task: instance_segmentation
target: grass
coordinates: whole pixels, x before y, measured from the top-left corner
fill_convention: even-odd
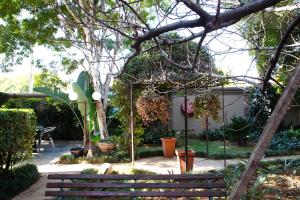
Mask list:
[[[226,145],[226,153],[228,158],[244,158],[249,156],[253,149],[253,147],[243,147],[232,145]],[[145,157],[158,156],[162,156],[163,154],[162,147],[160,146],[143,146],[138,148],[138,157],[142,158]],[[224,155],[224,151],[223,142],[221,141],[210,141],[209,144],[209,154],[211,158],[219,159],[223,159]],[[206,154],[206,141],[202,141],[194,139],[189,139],[188,141],[188,145],[189,149],[193,149],[198,157],[204,157]],[[176,147],[176,149],[184,149],[184,146],[179,146],[181,147]]]
[[[232,145],[226,145],[226,153],[233,155],[237,155],[251,153],[253,149],[253,147],[243,147]],[[212,141],[210,142],[209,143],[209,154],[224,154],[224,149],[223,142],[221,141]],[[191,139],[188,144],[194,151],[199,152],[205,152],[206,154],[206,141],[201,141],[193,139]]]
[[[241,158],[249,158],[252,152],[253,148],[252,146],[245,146],[245,147],[234,145],[230,145],[226,144],[226,158],[228,159]],[[156,156],[163,156],[163,151],[161,146],[142,146],[137,148],[137,157],[142,158]],[[223,159],[224,157],[224,152],[223,141],[209,141],[209,155],[211,159]],[[196,156],[199,157],[205,157],[206,155],[206,141],[202,141],[197,139],[189,139],[188,142],[188,149],[192,149],[196,152]],[[265,154],[268,157],[273,156],[300,155],[300,151],[288,151],[290,150],[282,151],[269,150],[271,149],[267,150]],[[175,148],[178,149],[184,149],[183,145],[180,146]],[[181,142],[179,143],[183,144],[185,143]]]

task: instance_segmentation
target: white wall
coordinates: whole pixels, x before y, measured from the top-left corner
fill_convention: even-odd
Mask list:
[[[224,90],[224,100],[225,120],[228,124],[233,116],[241,116],[245,117],[247,105],[245,103],[245,94],[241,91],[228,91]],[[176,96],[175,92],[172,96],[172,104],[170,107],[170,125],[172,129],[179,130],[184,130],[185,125],[184,122],[184,116],[181,110],[181,105],[184,101],[184,97]],[[188,118],[188,129],[193,131],[194,134],[198,134],[203,131],[203,119]],[[220,128],[222,125],[222,110],[220,110],[219,115],[219,123],[209,118],[209,128],[212,129]],[[196,95],[189,95],[187,99],[194,100]],[[216,91],[217,95],[219,93],[221,105],[222,103],[222,96],[220,91]]]

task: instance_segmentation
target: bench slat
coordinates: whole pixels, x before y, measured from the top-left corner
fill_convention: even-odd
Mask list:
[[[98,183],[92,182],[84,182],[86,183],[78,182],[71,183],[67,182],[51,182],[47,183],[47,188],[207,188],[205,189],[214,188],[225,188],[225,183],[209,183],[211,184],[205,183],[192,183],[194,182],[186,183],[121,183],[101,182],[96,182]]]
[[[58,196],[63,197],[67,196],[86,197],[211,197],[223,197],[227,195],[226,192],[218,191],[193,191],[189,192],[183,191],[171,191],[157,192],[153,192],[131,191],[125,192],[111,191],[113,192],[107,191],[46,191],[44,196]]]
[[[78,179],[99,180],[182,180],[203,179],[223,179],[225,175],[219,174],[174,174],[170,175],[166,174],[162,175],[145,175],[141,174],[137,175],[132,175],[112,174],[102,174],[98,175],[80,174],[50,174],[49,176],[48,174],[48,179]]]

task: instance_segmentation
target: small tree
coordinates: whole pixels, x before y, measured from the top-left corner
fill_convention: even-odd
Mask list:
[[[119,128],[122,130],[122,134],[118,137],[117,141],[118,145],[118,151],[123,152],[128,156],[132,155],[131,154],[131,129],[130,125],[131,121],[131,118],[129,114],[131,111],[131,102],[129,101],[130,97],[130,85],[128,84],[129,80],[125,78],[121,79],[117,79],[114,83],[112,87],[113,94],[111,98],[111,103],[113,107],[117,109],[116,117],[120,122]],[[142,126],[141,120],[140,116],[136,113],[136,107],[133,107],[134,134],[134,149],[141,143],[144,132],[144,128]],[[133,103],[135,103],[137,98],[141,93],[141,89],[137,85],[133,85],[132,96]]]
[[[208,125],[209,127],[208,119],[210,116],[213,120],[218,121],[219,119],[218,113],[221,108],[221,107],[218,94],[208,93],[204,93],[199,95],[195,98],[193,106],[194,106],[195,118],[200,119],[200,118],[204,118],[204,124],[206,137],[207,147],[207,157],[208,155]]]

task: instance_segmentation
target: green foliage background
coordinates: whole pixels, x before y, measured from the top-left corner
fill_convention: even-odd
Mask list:
[[[35,113],[37,121],[37,124],[46,127],[51,126],[55,126],[56,128],[54,131],[52,136],[54,140],[82,140],[82,131],[79,123],[77,119],[68,105],[59,101],[50,98],[42,99],[38,99],[31,98],[27,99],[11,99],[3,105],[3,107],[10,108],[18,108],[16,109],[28,108],[33,109]],[[80,113],[76,105],[72,107],[79,117]]]

